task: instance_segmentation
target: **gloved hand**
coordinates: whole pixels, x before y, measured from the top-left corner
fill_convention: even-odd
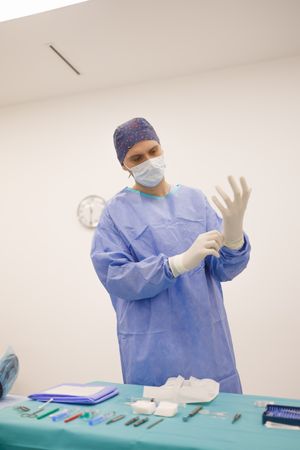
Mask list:
[[[223,244],[224,237],[218,230],[213,230],[208,232],[200,234],[188,250],[180,254],[173,256],[168,259],[170,267],[174,277],[176,277],[184,273],[197,267],[200,263],[206,256],[211,255],[219,257],[219,250]]]
[[[232,201],[220,186],[216,186],[216,189],[226,204],[227,208],[222,204],[216,196],[213,196],[212,199],[220,211],[223,217],[224,237],[224,245],[232,249],[238,249],[244,244],[243,229],[243,221],[244,215],[250,195],[251,190],[248,186],[244,177],[240,177],[241,190],[233,177],[229,175],[228,180],[232,188],[234,194],[234,198]]]

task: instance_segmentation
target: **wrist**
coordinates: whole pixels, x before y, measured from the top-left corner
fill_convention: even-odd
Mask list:
[[[175,278],[184,273],[188,271],[188,269],[184,266],[183,261],[183,254],[179,254],[168,258],[168,260],[169,266]]]
[[[244,236],[243,236],[236,240],[227,240],[225,236],[224,245],[225,247],[236,250],[241,248],[244,244]]]

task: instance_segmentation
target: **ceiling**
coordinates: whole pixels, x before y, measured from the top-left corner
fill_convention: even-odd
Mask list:
[[[86,2],[18,19],[0,23],[0,106],[8,105],[98,89],[103,89],[130,84],[198,73],[204,71],[265,60],[300,55],[300,0],[123,0],[90,0]],[[79,76],[49,48],[50,43],[80,72]]]

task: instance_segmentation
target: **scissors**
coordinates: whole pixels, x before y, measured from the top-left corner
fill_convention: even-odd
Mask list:
[[[49,400],[34,411],[32,412],[25,412],[21,414],[22,417],[33,418],[38,415],[41,411],[45,409],[45,408],[49,403],[53,401],[53,398],[49,399]]]

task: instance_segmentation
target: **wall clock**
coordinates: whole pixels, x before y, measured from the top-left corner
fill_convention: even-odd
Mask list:
[[[82,200],[79,204],[77,210],[77,216],[80,223],[84,226],[88,228],[96,228],[98,224],[101,215],[106,204],[105,200],[101,197],[97,195],[89,195]]]

